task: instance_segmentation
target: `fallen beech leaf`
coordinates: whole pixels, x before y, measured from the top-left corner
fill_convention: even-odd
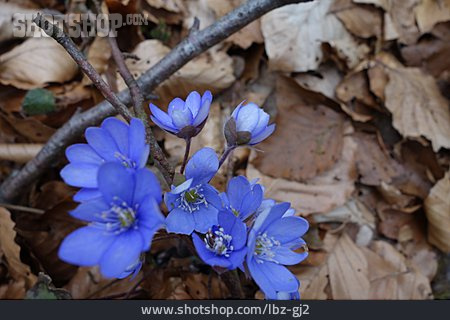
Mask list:
[[[370,283],[368,277],[368,263],[362,250],[356,245],[354,243],[348,235],[344,233],[338,241],[334,249],[327,262],[330,279],[330,283],[333,299],[360,299],[364,300],[369,298],[369,293]]]
[[[111,58],[111,48],[109,44],[108,38],[104,37],[96,37],[90,46],[87,55],[87,59],[98,73],[101,75],[107,70],[108,66],[109,59]],[[82,84],[87,85],[92,84],[92,82],[84,73],[83,75]]]
[[[344,135],[342,148],[342,152],[335,164],[330,169],[303,183],[288,180],[280,178],[273,178],[265,175],[258,171],[252,163],[252,159],[256,156],[256,152],[252,149],[247,170],[247,175],[249,179],[259,178],[261,183],[266,187],[265,196],[280,201],[286,201],[291,202],[292,206],[302,214],[307,215],[312,213],[327,212],[346,203],[355,188],[354,183],[356,177],[355,158],[357,146],[352,137],[348,135],[353,129],[349,123],[345,123],[343,131]]]
[[[328,13],[333,1],[320,1],[288,5],[270,12],[262,17],[261,24],[262,31],[265,41],[266,51],[268,55],[271,68],[282,71],[290,72],[295,71],[299,72],[317,69],[323,59],[322,44],[327,43],[337,50],[338,55],[346,62],[349,68],[356,66],[365,56],[368,52],[368,47],[363,44],[358,44],[339,19],[333,14]]]
[[[185,10],[182,0],[145,0],[149,5],[155,8],[160,9],[164,9],[171,12],[179,13]]]
[[[28,39],[8,52],[0,56],[0,83],[7,85],[12,85],[18,88],[25,89],[30,89],[44,86],[51,82],[57,82],[61,83],[70,80],[77,74],[78,70],[77,65],[61,45],[51,38],[47,37],[37,37]]]
[[[18,15],[23,16],[27,14],[32,14],[37,12],[38,6],[30,1],[20,1],[20,3],[13,3],[5,1],[1,3],[0,26],[0,43],[14,38],[14,31],[16,20]]]
[[[207,52],[192,60],[157,88],[155,93],[161,98],[154,103],[162,108],[166,108],[169,102],[175,97],[182,97],[183,99],[193,90],[198,90],[201,94],[206,90],[211,90],[213,94],[230,86],[235,79],[233,75],[233,60],[224,52],[219,51],[215,52]],[[137,77],[146,71],[164,57],[170,50],[170,49],[157,40],[147,40],[140,43],[133,52],[141,59],[137,61],[130,59],[126,62],[132,74]],[[119,76],[118,83],[118,87],[120,90],[127,87]]]
[[[423,136],[430,140],[432,144],[433,150],[437,152],[441,147],[450,149],[450,112],[448,108],[448,103],[441,94],[437,86],[433,77],[423,73],[420,69],[414,68],[395,68],[397,69],[385,68],[389,77],[389,81],[385,89],[385,104],[388,110],[391,111],[393,118],[393,125],[403,136],[418,139]]]
[[[374,10],[374,8],[370,6],[358,5],[349,0],[337,0],[332,4],[331,12],[336,14],[337,17],[342,21],[346,28],[348,30],[356,36],[364,38],[369,38],[374,36],[378,37],[381,35],[382,19],[382,12],[379,10]]]
[[[450,252],[450,196],[449,198],[450,190],[450,171],[448,171],[444,177],[436,183],[436,184],[431,190],[428,196],[425,200],[424,205],[427,217],[429,222],[428,229],[428,238],[430,242],[441,250],[448,253]]]
[[[226,41],[229,41],[239,46],[244,49],[248,48],[254,43],[262,43],[263,39],[260,26],[260,21],[259,19],[252,22],[245,27],[239,30],[234,34],[229,37]],[[229,1],[217,0],[206,0],[208,5],[215,13],[217,18],[224,16],[224,15],[245,2],[244,0],[233,0]]]
[[[440,22],[450,21],[450,2],[447,0],[440,1],[432,0],[422,0],[415,8],[415,13],[417,24],[422,34],[431,31],[434,26],[435,25]]]
[[[17,117],[10,113],[5,113],[0,110],[0,116],[5,120],[13,127],[15,131],[33,142],[44,143],[54,134],[55,130],[32,117],[23,118]]]
[[[21,249],[15,241],[16,234],[15,227],[15,223],[11,219],[10,212],[4,208],[0,207],[0,252],[2,252],[7,261],[9,273],[17,281],[24,280],[25,289],[29,289],[36,282],[36,276],[31,273],[29,266],[24,264],[20,259],[20,251]]]

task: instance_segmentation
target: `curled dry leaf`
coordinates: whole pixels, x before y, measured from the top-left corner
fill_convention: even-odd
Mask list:
[[[336,50],[340,58],[345,61],[350,68],[356,66],[365,56],[368,52],[368,47],[363,44],[358,44],[339,19],[333,14],[328,13],[333,1],[317,1],[290,5],[271,11],[262,18],[261,23],[262,32],[264,37],[266,49],[271,67],[276,70],[290,72],[295,71],[299,72],[317,69],[323,59],[322,44],[327,43]]]
[[[145,0],[149,5],[155,8],[159,9],[163,9],[171,12],[178,13],[183,12],[181,11],[185,10],[182,0]]]
[[[206,90],[211,90],[213,94],[226,88],[232,84],[235,79],[233,75],[233,60],[224,52],[218,51],[216,52],[207,52],[192,60],[157,88],[155,93],[161,98],[155,102],[162,108],[166,108],[169,102],[176,97],[181,97],[184,99],[190,91],[196,90],[202,93]],[[134,77],[138,77],[164,57],[170,50],[170,49],[157,40],[147,40],[140,43],[133,52],[141,60],[137,61],[130,59],[126,61],[129,68]],[[119,76],[118,83],[118,87],[120,90],[127,87]]]
[[[4,119],[15,131],[27,139],[33,142],[42,143],[47,142],[50,137],[54,134],[55,130],[32,117],[23,118],[14,116],[16,115],[10,113],[2,112],[0,109],[0,117]]]
[[[444,177],[432,188],[424,203],[425,209],[429,223],[428,230],[428,238],[430,242],[441,250],[448,253],[450,252],[450,196],[449,198],[450,190],[450,171],[448,171]]]
[[[447,102],[440,92],[433,77],[424,73],[420,69],[414,68],[388,68],[385,69],[389,77],[389,81],[386,86],[385,91],[385,104],[388,110],[391,111],[393,119],[393,125],[404,137],[420,139],[423,136],[430,140],[432,144],[433,150],[437,152],[441,148],[445,148],[450,149],[450,113]]]
[[[12,85],[18,88],[27,89],[42,87],[51,82],[56,82],[61,83],[71,79],[78,73],[78,68],[76,64],[65,50],[54,39],[47,37],[37,37],[28,39],[8,52],[0,56],[0,83],[7,85]]]
[[[36,280],[36,276],[32,274],[30,268],[21,261],[20,256],[20,251],[21,249],[15,241],[16,234],[15,227],[15,223],[11,219],[11,215],[9,211],[4,208],[0,207],[0,253],[2,253],[6,259],[9,273],[15,281],[23,281],[24,286],[24,290],[31,288]]]
[[[439,1],[433,0],[422,0],[415,8],[414,10],[418,27],[422,34],[431,31],[436,24],[440,22],[450,21],[450,1],[446,0]]]
[[[98,35],[90,46],[87,55],[87,59],[99,74],[103,74],[107,70],[108,66],[109,59],[111,58],[111,48],[107,37],[99,37]],[[91,84],[92,82],[84,73],[82,83],[85,85]]]
[[[14,31],[16,19],[20,16],[27,14],[31,14],[37,12],[37,5],[29,1],[21,1],[21,3],[1,2],[0,27],[0,43],[14,38]]]

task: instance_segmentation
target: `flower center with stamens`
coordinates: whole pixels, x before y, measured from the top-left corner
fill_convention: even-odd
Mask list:
[[[179,207],[182,209],[191,213],[200,209],[200,206],[203,205],[208,206],[208,203],[202,192],[203,190],[201,185],[197,186],[189,189],[181,193],[180,198],[180,202]]]
[[[273,262],[278,263],[275,259],[274,261],[275,254],[274,249],[280,246],[280,242],[273,237],[269,237],[266,233],[259,233],[256,239],[255,249],[254,254],[258,263],[262,263],[265,261],[269,261]]]
[[[127,168],[135,168],[137,167],[135,162],[130,159],[119,152],[115,152],[114,156],[118,159],[123,166]]]
[[[137,220],[136,214],[137,210],[137,206],[134,208],[130,207],[127,203],[118,199],[114,199],[109,210],[105,211],[100,214],[102,221],[94,224],[105,229],[110,232],[116,233],[120,233],[131,228],[135,228]]]
[[[213,252],[217,255],[222,256],[229,257],[231,252],[235,249],[232,244],[231,246],[232,236],[225,233],[223,228],[219,226],[213,226],[206,234],[204,240],[207,249]]]

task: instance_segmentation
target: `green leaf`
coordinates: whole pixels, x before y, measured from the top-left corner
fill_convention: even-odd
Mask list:
[[[26,293],[25,299],[32,299],[30,300],[39,299],[51,300],[64,299],[72,299],[72,298],[69,292],[63,289],[59,289],[54,287],[51,283],[52,282],[51,278],[43,273],[39,273],[38,280],[34,286]]]
[[[33,115],[46,114],[52,112],[56,110],[55,99],[52,92],[48,90],[39,88],[37,89],[33,89],[27,92],[24,99],[22,103],[22,110],[28,115]]]

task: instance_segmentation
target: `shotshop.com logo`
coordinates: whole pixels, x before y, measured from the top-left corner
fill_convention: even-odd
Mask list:
[[[82,38],[99,36],[100,37],[115,37],[119,28],[129,25],[148,25],[148,21],[143,14],[128,14],[124,15],[118,14],[69,14],[63,15],[43,14],[44,18],[49,22],[65,32],[69,36],[73,38]],[[15,13],[12,18],[13,26],[13,33],[14,37],[48,37],[43,30],[38,27],[33,21],[37,14],[28,14]]]

